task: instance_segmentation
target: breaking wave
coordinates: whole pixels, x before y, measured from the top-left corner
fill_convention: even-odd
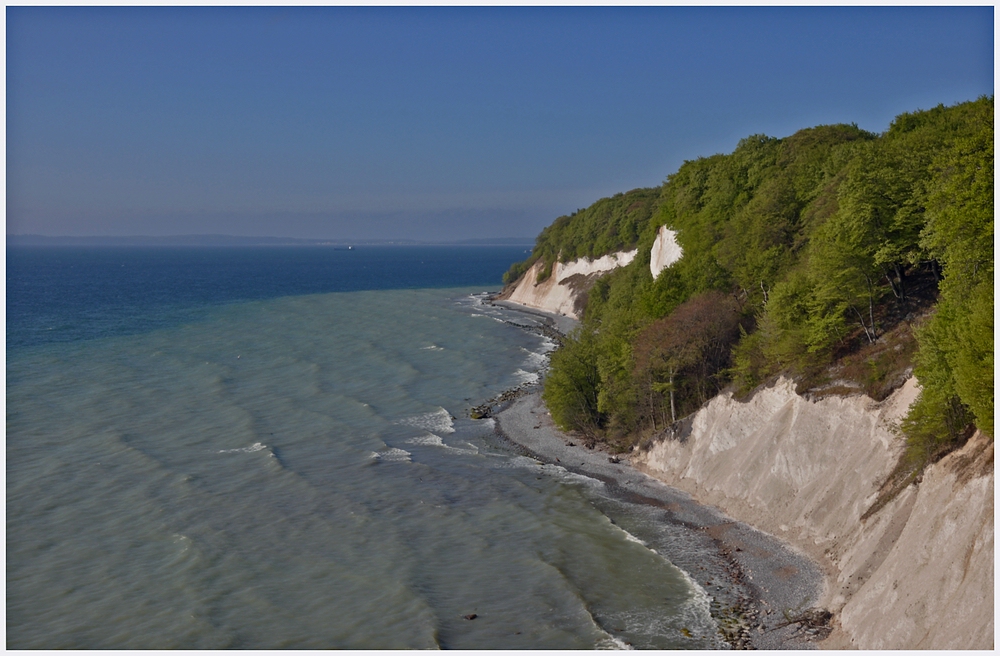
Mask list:
[[[371,459],[376,461],[395,462],[411,462],[411,454],[404,450],[396,448],[389,448],[376,452],[372,452],[370,456]]]
[[[420,428],[432,433],[453,433],[455,430],[453,424],[453,418],[449,412],[443,408],[440,408],[436,411],[411,417],[400,420],[396,423]]]
[[[220,450],[217,453],[251,453],[263,450],[268,447],[259,442],[258,442],[248,447],[232,449]]]

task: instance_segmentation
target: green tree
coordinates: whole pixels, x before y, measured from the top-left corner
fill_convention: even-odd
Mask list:
[[[934,444],[955,440],[965,423],[971,422],[992,436],[994,406],[993,349],[994,310],[993,295],[994,261],[994,146],[993,99],[977,100],[971,122],[974,131],[955,140],[954,145],[936,159],[933,168],[935,173],[928,202],[928,220],[921,236],[921,243],[940,264],[942,277],[940,300],[936,314],[917,335],[920,346],[915,371],[923,389],[902,427],[919,453],[932,453]]]
[[[881,272],[874,255],[875,246],[873,224],[865,214],[852,212],[842,206],[841,210],[817,230],[811,241],[808,264],[810,278],[814,287],[815,300],[812,306],[820,323],[834,327],[845,314],[861,327],[870,344],[874,342],[879,333],[875,317],[875,308],[884,293],[878,284]]]
[[[552,354],[550,368],[543,391],[543,398],[556,424],[564,430],[578,430],[588,435],[596,435],[603,420],[598,410],[598,394],[600,382],[596,361],[596,342],[594,333],[581,330],[565,339],[562,346]]]
[[[728,367],[731,348],[740,335],[739,309],[734,299],[719,292],[709,291],[693,297],[679,306],[670,314],[653,322],[638,334],[635,341],[635,360],[633,375],[646,407],[646,414],[655,429],[657,415],[661,415],[661,423],[666,423],[662,400],[665,394],[669,399],[670,421],[675,422],[678,417],[678,395],[686,391],[685,408],[690,409],[704,403],[722,387],[718,374]]]

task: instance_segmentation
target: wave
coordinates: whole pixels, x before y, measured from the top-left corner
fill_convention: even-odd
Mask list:
[[[479,448],[468,442],[462,442],[469,448],[460,448],[446,444],[440,436],[431,434],[424,435],[406,440],[406,443],[415,445],[440,447],[447,450],[474,455],[479,453]]]
[[[430,446],[439,446],[443,447],[446,446],[440,436],[429,434],[427,435],[406,440],[406,443],[410,444]]]
[[[411,453],[404,450],[396,448],[389,448],[381,451],[371,453],[370,458],[375,461],[396,462],[411,462]]]
[[[543,469],[547,466],[540,461],[526,456],[514,456],[509,458],[505,458],[498,461],[492,468],[497,469]]]
[[[710,608],[711,604],[711,597],[705,589],[691,576],[683,569],[677,566],[677,570],[691,589],[691,597],[682,606],[678,615],[682,620],[693,626],[701,624],[700,628],[709,636],[714,626],[714,620],[708,623],[705,622],[705,618],[711,618]]]
[[[453,418],[449,412],[443,408],[439,408],[439,410],[432,412],[414,416],[400,420],[394,423],[420,428],[432,433],[451,433],[455,432],[453,425]]]
[[[483,311],[469,313],[469,316],[475,318],[488,318],[500,323],[506,324],[508,322],[501,318],[491,313],[484,312]]]
[[[633,650],[633,647],[619,638],[609,633],[602,628],[595,622],[595,626],[600,630],[603,635],[601,639],[597,641],[594,647],[595,650]]]
[[[558,345],[557,341],[548,336],[544,336],[539,352],[543,354],[548,354],[557,349]]]
[[[623,533],[626,540],[643,546],[658,557],[663,559],[673,567],[687,585],[689,596],[677,609],[670,624],[676,624],[688,628],[691,633],[700,638],[715,640],[717,627],[711,615],[710,608],[712,598],[700,584],[682,568],[678,567],[643,540],[635,536],[608,518],[614,528]],[[650,634],[672,633],[675,629],[663,624],[661,617],[644,612],[634,612],[629,614],[629,625],[644,625],[644,632]]]
[[[654,553],[657,553],[655,549],[650,548],[646,542],[635,536],[619,526],[615,525],[619,530],[625,534],[625,539],[630,542],[636,543],[648,549]]]
[[[260,451],[269,448],[258,441],[252,445],[248,447],[232,449],[220,450],[216,453],[251,453]]]
[[[549,359],[545,352],[539,351],[531,351],[522,347],[521,350],[528,354],[528,355],[525,361],[525,366],[534,368],[535,370],[540,369],[548,365]]]
[[[513,374],[519,384],[524,384],[537,383],[540,379],[540,374],[537,372],[529,372],[519,368]]]

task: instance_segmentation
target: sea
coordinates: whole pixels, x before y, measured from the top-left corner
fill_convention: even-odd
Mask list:
[[[522,246],[357,246],[350,250],[316,246],[255,248],[7,247],[6,346],[6,647],[14,649],[436,649],[724,648],[704,591],[665,555],[681,536],[646,507],[614,499],[602,482],[526,457],[498,434],[493,419],[471,420],[469,409],[511,388],[542,380],[554,341],[530,329],[538,319],[488,304],[509,264],[527,257]]]

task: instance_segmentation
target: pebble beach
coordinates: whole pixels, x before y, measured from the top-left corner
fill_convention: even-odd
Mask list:
[[[813,606],[822,591],[823,580],[820,568],[803,554],[774,537],[727,516],[712,507],[700,505],[688,494],[664,484],[631,467],[628,456],[611,454],[597,446],[587,449],[582,440],[559,430],[553,423],[537,390],[512,400],[495,415],[497,433],[540,463],[560,466],[571,472],[603,481],[607,494],[626,502],[646,505],[659,513],[661,521],[686,532],[690,541],[683,550],[661,554],[683,570],[705,591],[711,602],[711,611],[727,643],[736,648],[779,649],[811,649],[818,635],[804,623],[791,621]]]

